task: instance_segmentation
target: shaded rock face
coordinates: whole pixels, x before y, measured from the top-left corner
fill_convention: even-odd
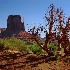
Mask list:
[[[0,38],[9,37],[13,35],[13,34],[17,34],[21,31],[25,31],[25,29],[24,22],[21,22],[21,18],[20,15],[9,15],[7,21],[7,28],[1,28],[0,31]]]
[[[25,31],[24,21],[22,24],[20,15],[13,15],[15,16],[11,15],[10,15],[7,20],[7,30],[15,30],[15,31],[19,30],[22,31],[20,30]]]

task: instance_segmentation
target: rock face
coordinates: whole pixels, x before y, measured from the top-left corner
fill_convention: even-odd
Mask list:
[[[17,34],[21,31],[25,31],[25,29],[24,22],[21,22],[21,18],[20,15],[9,15],[7,21],[7,28],[1,28],[0,31],[0,38],[9,37],[13,35],[13,34]]]
[[[14,15],[10,15],[7,20],[7,30],[16,30],[14,31],[20,30],[21,31],[25,31],[24,21],[22,24],[20,15],[16,15],[12,16]]]
[[[7,21],[7,28],[1,28],[0,31],[0,38],[5,38],[9,37],[7,38],[14,37],[15,37],[22,40],[33,40],[33,36],[29,33],[25,31],[25,29],[24,22],[21,22],[21,18],[20,15],[9,15]]]
[[[23,40],[21,39],[26,40],[34,40],[32,38],[33,36],[29,33],[25,31],[20,31],[16,36],[16,38],[20,39]]]

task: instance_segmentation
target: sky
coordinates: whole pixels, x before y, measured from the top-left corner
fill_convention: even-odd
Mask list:
[[[56,8],[60,8],[60,7],[65,11],[63,12],[67,15],[65,16],[69,16],[70,14],[70,0],[0,0],[0,28],[6,28],[7,26],[7,20],[9,15],[20,15],[22,19],[21,20],[22,22],[24,17],[25,27],[26,32],[28,30],[28,26],[25,24],[29,24],[27,25],[32,26],[34,22],[36,24],[34,25],[39,25],[39,23],[44,24],[45,24],[45,19],[43,19],[47,10],[51,3],[52,5],[53,3]],[[42,34],[41,37],[44,37],[44,34]]]

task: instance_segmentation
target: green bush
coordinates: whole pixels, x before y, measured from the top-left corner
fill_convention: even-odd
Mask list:
[[[61,57],[59,55],[55,55],[55,60],[57,60]]]
[[[38,47],[38,43],[37,45],[35,41],[29,41],[25,44],[28,44],[27,47],[26,51],[29,51],[27,52],[31,51],[35,54],[45,54],[44,50],[41,49],[39,45]],[[41,43],[43,44],[42,41]]]
[[[26,48],[25,46],[25,42],[21,40],[15,38],[11,38],[9,39],[0,39],[0,44],[4,44],[4,47],[7,48],[14,50],[25,50]]]
[[[0,50],[4,49],[4,44],[2,43],[0,43]]]
[[[31,51],[35,54],[38,54],[43,55],[48,53],[46,52],[40,48],[40,46],[34,41],[28,41],[26,42],[27,46],[26,52],[27,50],[27,52]],[[39,44],[43,45],[44,43],[44,41],[40,41],[42,42]]]
[[[39,48],[40,47],[34,47],[33,49],[32,47],[32,52],[36,54],[37,53],[40,51]]]
[[[55,56],[56,54],[57,49],[58,51],[58,46],[54,43],[50,43],[49,45],[48,43],[48,48],[52,51]]]
[[[0,48],[5,47],[3,48],[8,48],[12,50],[16,50],[21,51],[21,50],[25,51],[29,53],[30,51],[36,54],[45,54],[46,52],[39,47],[41,46],[37,46],[39,45],[34,41],[25,41],[15,38],[8,38],[10,39],[6,38],[8,39],[0,39]],[[45,43],[43,42],[42,40],[41,44]]]

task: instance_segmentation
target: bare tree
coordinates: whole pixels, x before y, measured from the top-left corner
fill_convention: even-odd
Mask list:
[[[29,33],[30,31],[33,36],[32,35],[32,39],[34,39],[40,47],[48,53],[48,55],[52,54],[52,52],[47,46],[47,44],[52,42],[52,40],[57,40],[58,42],[58,44],[59,50],[62,46],[64,49],[64,53],[68,52],[66,51],[66,47],[67,47],[69,42],[68,35],[68,34],[70,30],[70,25],[69,21],[70,23],[70,18],[67,18],[64,16],[63,11],[60,7],[60,9],[57,8],[57,10],[53,4],[51,4],[48,8],[49,11],[46,12],[49,14],[45,14],[46,25],[44,26],[40,26],[42,25],[38,26],[38,28],[35,27],[35,26],[31,29],[29,29]],[[44,45],[42,45],[41,46],[40,41],[38,37],[39,33],[40,30],[42,32],[43,30],[45,34],[46,32],[46,39]],[[65,20],[67,19],[67,21]]]

